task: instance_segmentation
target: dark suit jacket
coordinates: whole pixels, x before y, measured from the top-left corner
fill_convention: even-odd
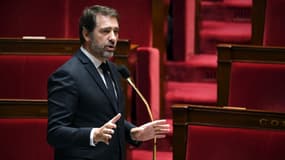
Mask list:
[[[120,75],[116,69],[115,64],[108,62],[115,84],[118,97],[118,101],[116,102],[111,100],[103,81],[93,63],[79,50],[72,58],[59,68],[49,77],[48,84],[48,143],[54,147],[55,151],[55,159],[60,160],[80,159],[107,160],[125,160],[125,140],[135,145],[139,143],[130,139],[130,129],[135,126],[124,120],[124,108],[125,104],[124,95],[120,83]],[[95,127],[100,127],[114,117],[117,113],[121,113],[122,115],[121,119],[117,122],[117,128],[109,145],[101,142],[97,143],[95,147],[90,146],[90,130]]]

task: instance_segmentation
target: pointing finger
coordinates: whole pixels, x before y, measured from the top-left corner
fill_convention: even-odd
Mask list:
[[[118,113],[117,115],[112,118],[109,122],[114,123],[116,123],[120,118],[121,117],[121,113]]]

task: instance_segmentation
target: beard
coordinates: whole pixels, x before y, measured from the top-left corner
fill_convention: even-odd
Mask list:
[[[102,57],[107,58],[108,58],[108,59],[113,57],[114,53],[115,52],[105,51],[104,51],[102,55]]]
[[[109,59],[113,57],[114,53],[115,52],[110,51],[106,51],[104,46],[98,45],[92,41],[90,48],[91,48],[92,54],[96,57],[100,57],[104,59]]]

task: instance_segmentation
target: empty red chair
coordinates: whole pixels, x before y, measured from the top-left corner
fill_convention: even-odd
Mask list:
[[[232,64],[231,75],[229,99],[228,106],[235,106],[246,107],[251,109],[255,109],[271,111],[280,112],[285,112],[285,98],[284,100],[285,92],[285,64],[267,64],[259,63],[233,62]]]
[[[0,141],[3,146],[1,149],[1,159],[10,160],[14,160],[18,159],[25,160],[53,160],[53,149],[47,144],[46,140],[46,136],[47,118],[0,118]]]
[[[284,85],[285,77],[285,48],[256,46],[234,45],[219,45],[218,48],[218,106],[232,106],[245,107],[251,109],[255,109],[279,112],[285,112],[285,106],[284,108],[285,101],[283,97],[285,96],[285,83]]]
[[[0,86],[0,98],[5,99],[47,99],[47,90],[46,88],[47,84],[47,80],[49,76],[55,69],[61,65],[70,58],[70,55],[55,56],[51,55],[0,55],[0,73],[2,76]]]

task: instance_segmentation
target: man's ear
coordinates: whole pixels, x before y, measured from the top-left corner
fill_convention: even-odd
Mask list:
[[[83,26],[82,33],[82,34],[86,42],[90,42],[90,39],[88,30],[84,27]]]

